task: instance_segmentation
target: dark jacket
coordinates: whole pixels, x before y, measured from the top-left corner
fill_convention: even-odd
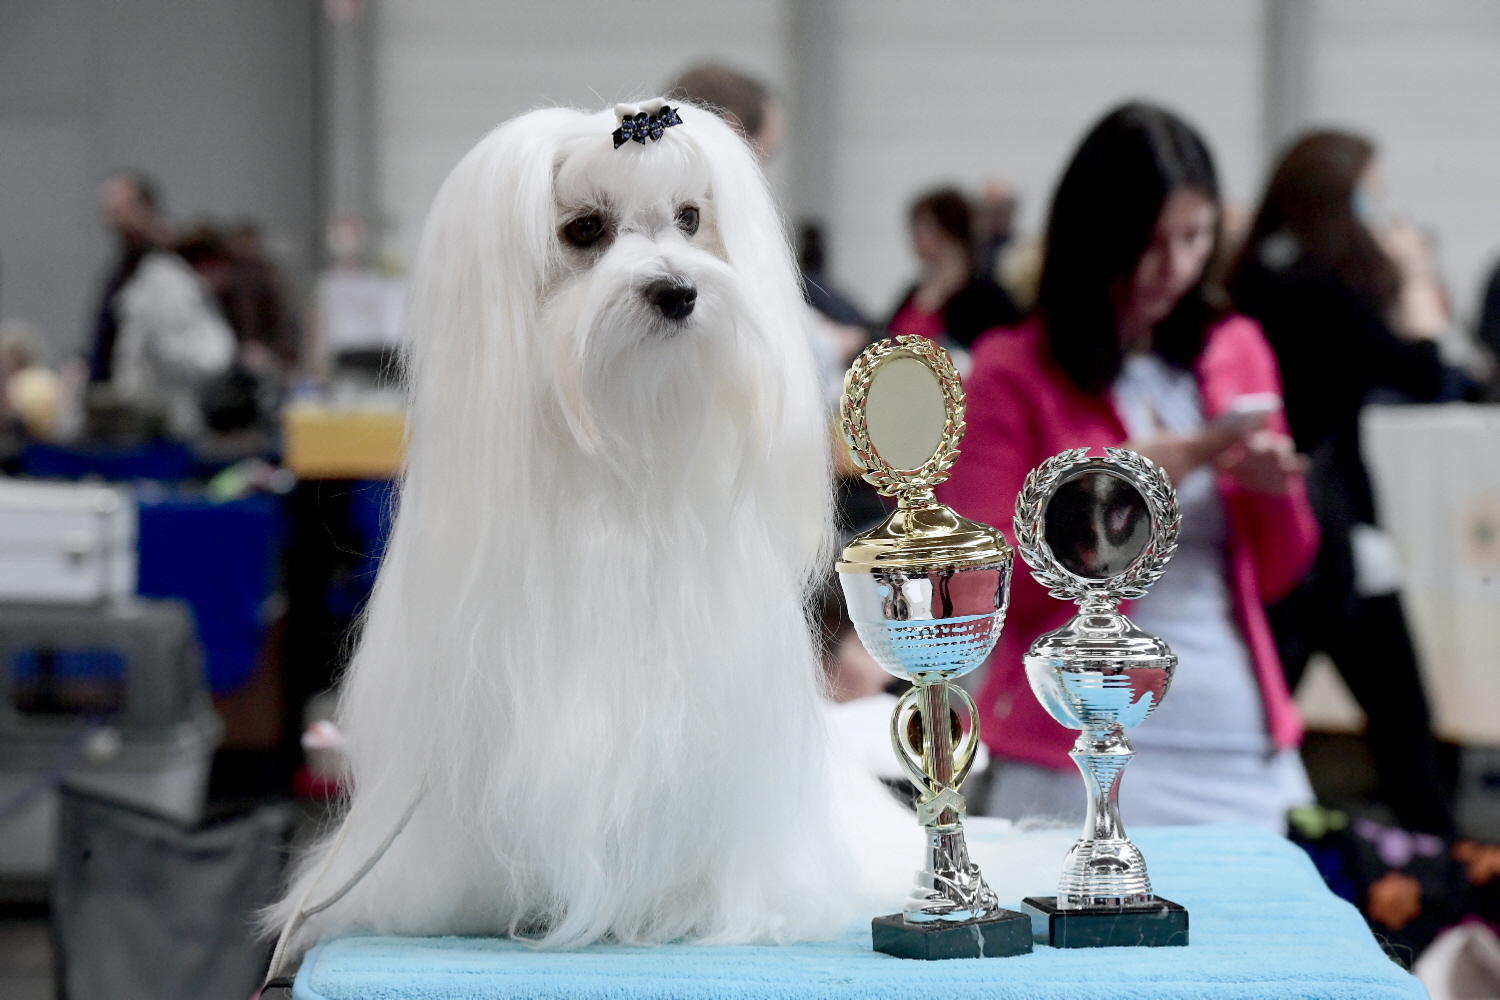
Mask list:
[[[1376,387],[1392,388],[1418,402],[1436,398],[1442,385],[1442,367],[1435,343],[1409,342],[1397,336],[1376,305],[1337,279],[1296,261],[1278,270],[1256,261],[1240,272],[1234,283],[1235,309],[1259,321],[1276,355],[1281,369],[1287,420],[1299,451],[1313,459],[1308,478],[1310,499],[1323,531],[1324,546],[1338,546],[1343,557],[1332,561],[1352,587],[1352,559],[1347,551],[1349,527],[1357,523],[1375,523],[1374,499],[1361,451],[1359,415],[1368,393]]]
[[[1485,291],[1479,328],[1479,338],[1500,360],[1500,264],[1497,265],[1490,275]]]
[[[1020,322],[1022,314],[1007,292],[991,279],[976,276],[963,286],[946,302],[941,311],[946,332],[951,339],[966,347],[971,346],[981,333],[998,326],[1012,327]],[[920,286],[912,285],[886,320],[887,327],[910,302]]]

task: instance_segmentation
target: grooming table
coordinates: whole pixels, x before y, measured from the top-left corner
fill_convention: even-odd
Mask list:
[[[897,959],[873,952],[868,923],[837,942],[770,947],[673,945],[645,949],[598,945],[574,952],[543,952],[498,939],[346,937],[321,944],[308,955],[295,980],[293,1000],[488,1000],[492,998],[755,998],[914,998],[979,997],[1024,1000],[1083,997],[1134,998],[1426,998],[1423,985],[1386,958],[1356,910],[1329,892],[1302,851],[1285,840],[1258,829],[1224,826],[1140,829],[1132,834],[1148,859],[1155,889],[1190,910],[1189,947],[1056,950],[1039,944],[1031,956],[926,962]],[[1021,895],[1051,893],[1072,831],[1002,835],[971,819],[969,846],[1004,905],[1017,910]]]

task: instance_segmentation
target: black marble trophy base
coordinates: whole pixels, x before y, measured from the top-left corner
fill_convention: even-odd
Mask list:
[[[1011,956],[1032,953],[1032,922],[1026,915],[1009,910],[1001,909],[984,918],[960,922],[907,923],[901,913],[873,918],[872,929],[874,950],[900,958],[928,960]]]
[[[1022,909],[1031,917],[1034,940],[1059,948],[1130,946],[1156,947],[1163,946],[1185,946],[1189,943],[1187,910],[1180,905],[1158,897],[1152,904],[1124,909],[1094,910],[1059,910],[1056,904],[1056,897],[1028,897],[1022,900]]]

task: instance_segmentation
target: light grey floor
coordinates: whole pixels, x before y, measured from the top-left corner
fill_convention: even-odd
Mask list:
[[[53,981],[53,958],[47,918],[43,916],[0,914],[0,996],[7,1000],[55,1000],[56,994]]]

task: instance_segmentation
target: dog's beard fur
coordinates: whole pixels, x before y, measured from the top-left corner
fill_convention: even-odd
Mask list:
[[[773,204],[748,148],[716,117],[690,107],[658,143],[612,148],[613,115],[538,110],[497,128],[459,164],[438,195],[423,235],[410,308],[411,439],[399,513],[339,707],[355,785],[345,839],[307,900],[313,904],[345,882],[394,829],[417,787],[427,790],[408,826],[348,896],[309,922],[296,945],[352,927],[397,934],[512,933],[548,946],[577,946],[600,938],[644,944],[692,937],[729,943],[829,937],[881,906],[896,906],[921,851],[916,826],[869,777],[844,764],[827,740],[819,707],[819,671],[803,602],[811,579],[829,558],[826,431],[793,268]],[[647,299],[648,286],[664,277],[690,281],[699,295],[690,317],[671,321]],[[302,859],[287,898],[267,914],[268,927],[289,917],[331,850],[329,837]],[[608,238],[586,249],[570,245],[567,222],[592,211],[609,222]],[[679,222],[684,205],[699,209],[697,232]]]

